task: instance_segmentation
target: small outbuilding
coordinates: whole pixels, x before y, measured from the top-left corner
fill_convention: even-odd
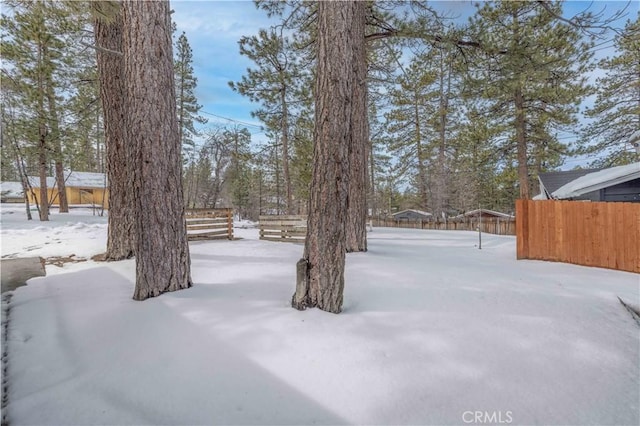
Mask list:
[[[480,217],[483,219],[498,219],[513,220],[515,217],[512,215],[491,210],[487,209],[476,209],[464,213],[454,217],[451,219],[457,220],[468,219],[472,219]]]
[[[22,203],[25,201],[23,189],[22,184],[19,182],[6,181],[1,183],[0,184],[0,202],[5,203]]]
[[[433,214],[428,212],[414,209],[407,209],[399,212],[394,213],[391,215],[396,221],[405,220],[416,220],[429,221],[433,220]]]
[[[65,182],[66,194],[69,205],[96,206],[108,208],[108,190],[106,174],[102,173],[67,171],[65,174]],[[59,205],[58,194],[58,190],[55,178],[51,177],[47,177],[47,188],[49,203],[53,205]],[[27,195],[31,203],[40,202],[40,178],[31,176],[28,181],[33,189],[33,193],[29,192]]]

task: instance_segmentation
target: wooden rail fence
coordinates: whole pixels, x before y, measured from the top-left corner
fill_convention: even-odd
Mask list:
[[[233,240],[233,219],[232,210],[227,208],[219,209],[208,209],[201,208],[197,209],[187,209],[185,213],[187,225],[188,240],[209,239],[226,239]]]
[[[373,227],[385,227],[442,230],[460,230],[477,231],[479,227],[482,232],[500,235],[516,235],[516,230],[515,220],[511,219],[493,218],[484,218],[479,222],[477,218],[471,219],[440,221],[402,220],[397,220],[389,218],[373,218],[371,220]]]
[[[260,239],[264,240],[282,242],[291,242],[304,243],[306,238],[307,222],[307,215],[282,215],[280,216],[259,216],[259,223]]]
[[[516,200],[517,258],[556,261],[640,273],[640,203],[557,201],[550,200],[546,201]]]

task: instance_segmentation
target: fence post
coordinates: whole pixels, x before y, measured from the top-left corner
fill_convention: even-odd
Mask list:
[[[517,259],[527,259],[529,255],[529,200],[519,199],[516,202],[516,229],[517,251]]]
[[[227,209],[227,216],[228,234],[228,238],[229,240],[233,240],[233,222],[232,211],[231,209]]]

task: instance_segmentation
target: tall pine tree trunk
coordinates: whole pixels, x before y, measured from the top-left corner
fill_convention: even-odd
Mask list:
[[[38,155],[40,190],[39,217],[40,221],[49,221],[49,203],[47,185],[47,167],[48,159],[47,153],[48,149],[47,142],[47,128],[45,119],[46,115],[44,103],[44,77],[40,71],[38,74],[38,126],[39,132]],[[43,42],[39,39],[38,48],[38,62],[41,63],[43,59]]]
[[[351,62],[352,69],[351,126],[351,131],[349,151],[349,167],[350,171],[349,184],[348,212],[346,226],[346,252],[360,252],[367,251],[367,234],[366,230],[367,210],[366,198],[367,186],[367,146],[369,142],[369,133],[367,101],[367,60],[365,42],[357,43],[354,39],[353,56]],[[365,29],[365,19],[356,17],[352,24],[353,36],[364,39]],[[366,8],[366,2],[362,2],[356,9]],[[356,12],[365,16],[366,10]]]
[[[424,148],[422,144],[422,137],[421,120],[418,105],[418,100],[419,98],[416,93],[416,103],[414,106],[414,114],[416,146],[417,163],[419,184],[418,186],[419,194],[419,199],[421,204],[421,208],[425,210],[427,209],[428,199],[427,176],[427,171],[426,169]],[[388,214],[392,214],[390,210]]]
[[[524,110],[524,98],[522,93],[522,89],[518,86],[515,91],[514,95],[515,113],[515,127],[517,147],[518,173],[520,189],[520,199],[529,199],[530,197],[528,173],[528,163],[527,148],[525,128],[526,124]]]
[[[58,195],[59,209],[59,213],[68,213],[69,209],[67,197],[63,163],[62,147],[57,105],[55,92],[50,68],[48,67],[46,79],[46,95],[48,107],[48,117],[50,124],[50,130],[49,138],[52,142],[54,158],[55,177]],[[43,45],[43,55],[49,62],[49,52],[47,46]]]
[[[38,161],[39,165],[40,196],[39,211],[39,217],[40,221],[49,221],[49,205],[47,185],[47,161],[46,126],[41,123],[39,127]]]
[[[289,126],[288,107],[286,99],[286,87],[282,87],[280,92],[281,96],[282,112],[281,126],[282,132],[282,149],[283,175],[285,181],[286,201],[286,205],[285,214],[291,214],[293,209],[291,181],[289,167],[289,150],[288,146],[289,142]]]
[[[141,300],[167,292],[191,287],[189,248],[187,238],[182,180],[180,139],[176,111],[171,32],[170,9],[168,1],[144,1],[128,0],[123,3],[124,30],[123,35],[125,84],[127,107],[125,134],[127,142],[133,146],[129,164],[134,170],[133,189],[135,200],[136,224],[136,283],[134,299]]]
[[[314,152],[307,234],[304,257],[298,263],[298,281],[291,305],[298,309],[314,307],[337,314],[342,310],[346,243],[345,224],[347,220],[349,189],[349,163],[352,138],[363,134],[352,127],[355,84],[363,84],[357,78],[353,64],[355,54],[364,42],[365,2],[345,1],[341,2],[318,2],[318,28]]]
[[[434,204],[433,213],[436,218],[441,218],[447,206],[448,196],[446,177],[446,167],[447,129],[450,89],[451,91],[451,66],[450,62],[445,62],[445,53],[441,50],[440,55],[439,102],[439,121],[438,126],[439,140],[438,151],[437,174],[437,182],[436,199]]]
[[[131,189],[132,173],[128,151],[131,145],[125,143],[124,130],[126,105],[125,100],[123,49],[123,17],[121,10],[109,22],[98,18],[95,22],[95,36],[97,48],[97,66],[100,85],[100,94],[104,116],[104,128],[107,163],[107,171],[109,190],[109,204],[107,250],[104,258],[109,261],[116,261],[132,257],[135,252],[135,216],[133,192]],[[99,2],[91,3],[97,6]]]

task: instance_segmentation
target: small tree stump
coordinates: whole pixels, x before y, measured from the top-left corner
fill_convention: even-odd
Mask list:
[[[309,265],[307,259],[301,258],[296,265],[296,271],[297,277],[296,286],[296,290],[292,298],[292,307],[299,310],[305,310],[308,305],[309,278],[308,269]]]

